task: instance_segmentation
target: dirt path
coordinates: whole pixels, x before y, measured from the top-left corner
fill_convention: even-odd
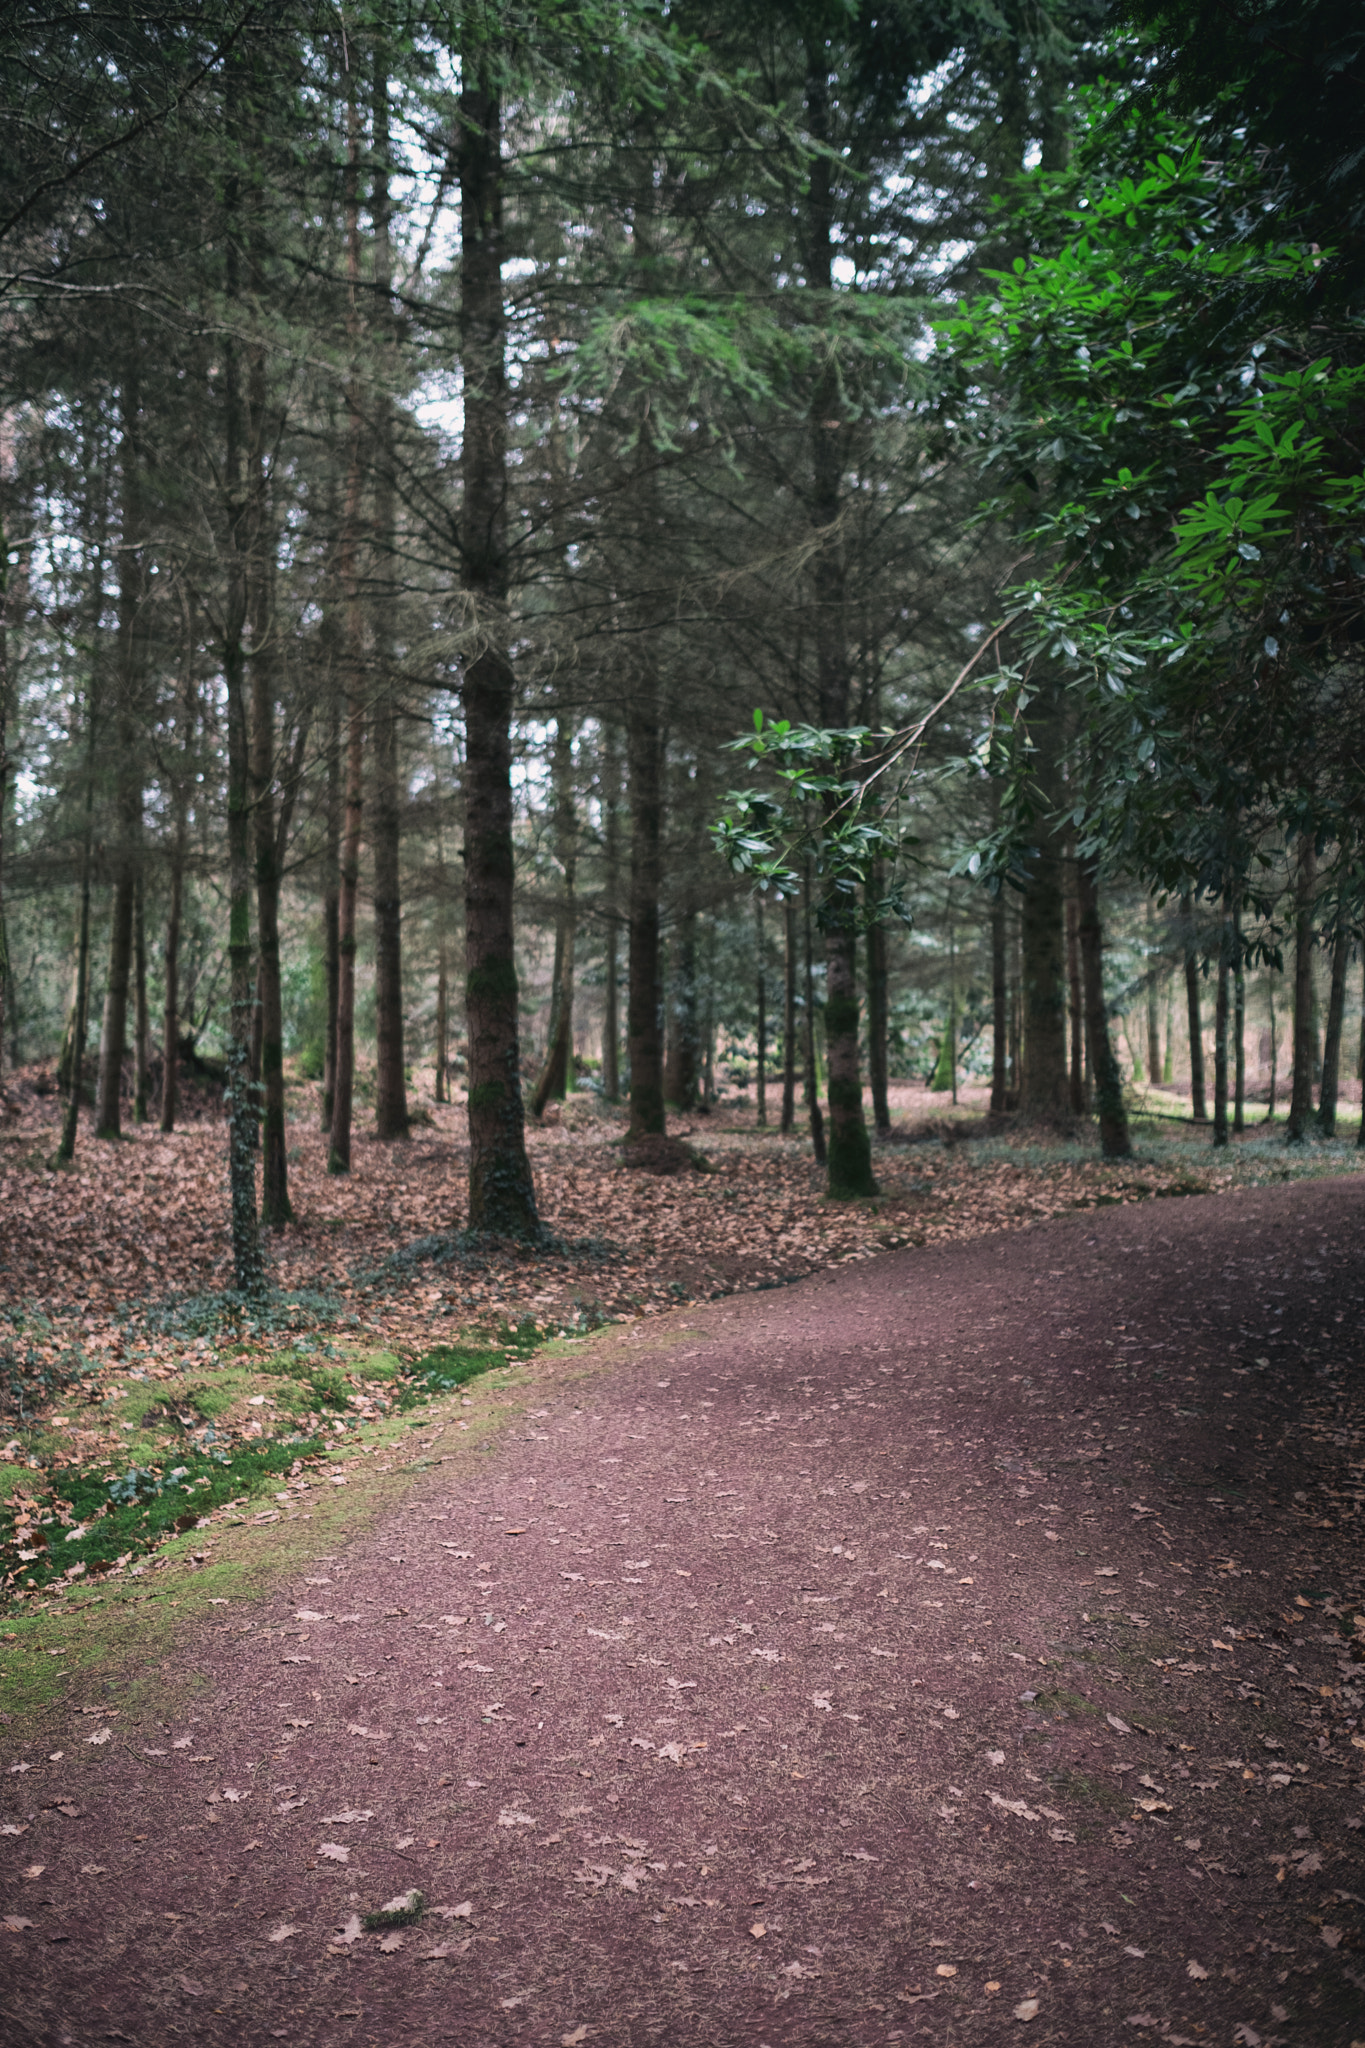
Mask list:
[[[0,1781],[0,1912],[0,2035],[6,2043],[590,2044],[1057,2043],[1358,2044],[1365,2036],[1361,1669],[1345,1643],[1362,1598],[1358,1511],[1343,1472],[1362,1463],[1362,1183],[1347,1180],[1122,1210],[876,1263],[605,1334],[577,1360],[542,1362],[520,1416],[492,1450],[417,1479],[403,1511],[263,1604],[240,1604],[167,1675],[192,1702],[167,1726],[73,1697]],[[429,1903],[420,1925],[366,1932],[360,1918],[415,1886]]]

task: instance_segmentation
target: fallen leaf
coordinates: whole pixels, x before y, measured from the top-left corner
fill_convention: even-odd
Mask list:
[[[759,1939],[763,1938],[766,1934],[766,1925],[762,1922],[755,1922],[750,1927],[749,1931],[752,1937]]]
[[[1330,1949],[1335,1950],[1340,1944],[1343,1938],[1343,1931],[1335,1926],[1323,1925],[1320,1930],[1321,1939]]]
[[[111,1740],[112,1730],[104,1728],[96,1731],[86,1738],[87,1744],[95,1746],[106,1744]]]
[[[32,1927],[34,1923],[21,1915],[9,1914],[0,1919],[0,1925],[7,1931],[16,1933]]]
[[[365,1822],[374,1817],[372,1810],[358,1809],[351,1808],[339,1811],[333,1814],[321,1817],[322,1824],[329,1825]],[[302,1804],[302,1801],[295,1801],[292,1805]],[[287,1810],[278,1807],[277,1812]]]
[[[943,1978],[954,1978],[958,1973],[957,1966],[941,1962],[936,1968],[936,1975]]]
[[[403,1947],[404,1935],[401,1930],[393,1929],[384,1935],[379,1944],[380,1951],[384,1953],[392,1953]]]
[[[467,1900],[455,1906],[437,1907],[432,1909],[434,1915],[448,1920],[454,1918],[470,1919],[472,1915],[472,1902]]]
[[[331,1843],[325,1843],[319,1846],[318,1852],[320,1856],[343,1864],[348,1863],[350,1851],[348,1846]]]
[[[349,1946],[359,1939],[362,1932],[362,1927],[359,1915],[352,1913],[334,1938],[335,1944]]]
[[[107,1874],[107,1867],[99,1865],[95,1863],[91,1863],[81,1866],[81,1872],[88,1875]]]
[[[1095,1569],[1094,1575],[1098,1577],[1117,1577],[1119,1569],[1117,1566],[1106,1566]]]
[[[1239,2048],[1262,2048],[1262,2038],[1258,2032],[1248,2024],[1242,2023],[1235,2028],[1233,2039]]]
[[[268,1940],[272,1943],[278,1944],[295,1935],[300,1931],[298,1927],[286,1924],[282,1924],[269,1933]]]
[[[1132,1731],[1129,1725],[1112,1713],[1106,1713],[1106,1720],[1111,1727],[1118,1732],[1125,1735],[1130,1734]]]
[[[34,1864],[24,1868],[22,1875],[27,1879],[35,1879],[42,1875],[46,1867],[42,1864]]]
[[[1030,1998],[1022,2001],[1013,2008],[1013,2017],[1020,2021],[1031,2021],[1039,2011],[1040,2001],[1034,1998]]]
[[[1123,1953],[1129,1956],[1138,1959],[1142,1959],[1146,1957],[1147,1952],[1133,1945],[1125,1945]]]
[[[589,2030],[586,2025],[581,2025],[572,2031],[560,2037],[560,2048],[580,2048],[580,2044],[588,2038]]]
[[[205,1987],[195,1979],[183,1974],[179,1974],[175,1981],[186,1994],[195,1997],[200,1997],[208,1995]]]

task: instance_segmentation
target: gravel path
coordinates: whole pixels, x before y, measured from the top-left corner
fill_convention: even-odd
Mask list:
[[[399,1513],[178,1652],[182,1672],[205,1674],[173,1724],[64,1706],[0,1782],[0,2037],[7,2043],[581,2044],[954,2044],[1356,2044],[1365,2041],[1362,1669],[1348,1641],[1360,1605],[1361,1317],[1365,1182],[1356,1179],[1125,1208],[941,1250],[911,1252],[603,1334],[572,1358],[540,1360],[494,1447],[417,1475]],[[428,1902],[418,1925],[367,1931],[363,1917],[417,1887]]]

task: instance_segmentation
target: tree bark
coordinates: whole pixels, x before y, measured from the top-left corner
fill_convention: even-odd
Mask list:
[[[1147,932],[1146,1017],[1148,1060],[1148,1087],[1155,1088],[1162,1078],[1158,984],[1154,931],[1155,921],[1155,907],[1149,896],[1146,902],[1146,924]]]
[[[889,1135],[891,1128],[889,1101],[889,1020],[887,942],[885,926],[878,922],[870,925],[867,936],[868,1035],[868,1062],[874,1129],[879,1136]],[[873,885],[876,898],[882,894],[881,878],[876,875]]]
[[[1070,1105],[1074,1115],[1081,1116],[1085,1109],[1084,1064],[1083,1040],[1084,1034],[1084,1018],[1079,933],[1079,907],[1075,896],[1068,896],[1065,906],[1070,1026],[1070,1054],[1069,1077]]]
[[[121,1134],[121,1100],[132,955],[142,793],[136,762],[135,700],[142,639],[139,617],[142,593],[139,390],[135,369],[124,376],[120,459],[122,512],[119,554],[114,699],[117,796],[117,826],[108,964],[95,1110],[95,1137],[117,1139]]]
[[[358,288],[360,273],[359,208],[359,124],[352,73],[348,72],[346,167],[344,174],[348,299],[348,334],[352,357],[347,393],[347,465],[339,553],[346,700],[344,802],[338,877],[336,1052],[327,1171],[333,1175],[350,1172],[355,1065],[355,978],[360,849],[363,810],[365,695],[364,629],[359,592],[363,432],[360,385]]]
[[[1055,819],[1062,793],[1061,777],[1063,737],[1060,698],[1055,684],[1046,684],[1034,701],[1031,727],[1039,818],[1031,843],[1023,850],[1027,874],[1021,906],[1023,1041],[1020,1110],[1027,1121],[1066,1127],[1072,1116],[1067,1050],[1067,982],[1064,914],[1066,861],[1063,831]]]
[[[1121,1074],[1111,1041],[1103,983],[1103,938],[1098,889],[1098,865],[1093,857],[1076,862],[1079,945],[1081,956],[1086,1028],[1103,1156],[1107,1158],[1126,1158],[1132,1155]]]
[[[697,1106],[702,1044],[699,1002],[697,942],[699,918],[688,882],[684,883],[684,904],[674,940],[672,969],[668,991],[669,1014],[664,1082],[665,1102],[678,1111],[688,1112]]]
[[[533,1180],[525,1145],[513,921],[514,854],[510,730],[515,679],[506,649],[509,572],[506,532],[507,404],[503,283],[502,109],[498,84],[498,53],[480,37],[478,15],[468,11],[462,61],[458,148],[461,195],[460,311],[464,382],[462,551],[465,587],[474,611],[479,642],[464,664],[463,701],[466,737],[466,1002],[468,1026],[469,1224],[472,1229],[527,1238],[540,1233]]]
[[[387,45],[382,34],[376,38],[373,80],[373,179],[371,203],[375,315],[379,330],[381,373],[375,402],[373,516],[376,592],[371,608],[376,675],[374,688],[372,845],[374,890],[376,1041],[376,1135],[382,1142],[406,1139],[410,1129],[405,1076],[401,877],[401,786],[399,766],[398,667],[393,591],[395,523],[394,424],[386,374],[392,369],[390,143]]]
[[[619,1053],[620,811],[620,766],[616,729],[609,726],[606,745],[603,808],[605,871],[604,1007],[601,1082],[603,1100],[615,1104],[620,1098]]]
[[[767,992],[764,919],[762,897],[755,896],[756,985],[755,989],[756,1009],[757,1070],[756,1077],[756,1122],[759,1127],[767,1127]]]
[[[811,891],[811,880],[808,872],[804,900],[805,943],[804,954],[804,1090],[809,1119],[815,1163],[823,1167],[828,1163],[823,1114],[820,1106],[817,1067]]]
[[[662,875],[661,848],[661,745],[658,704],[658,680],[646,651],[643,670],[630,697],[628,716],[628,771],[631,830],[627,1029],[630,1076],[630,1137],[663,1134],[666,1129],[662,1044],[659,901]]]
[[[991,1113],[998,1116],[1005,1112],[1008,1083],[1008,995],[1006,913],[1003,885],[993,904],[990,925],[992,984],[992,1080],[990,1102]]]
[[[79,1111],[84,1091],[84,1067],[89,1005],[91,878],[93,850],[93,819],[97,728],[95,684],[92,676],[86,709],[87,733],[85,816],[82,844],[75,983],[70,1032],[70,1076],[61,1132],[54,1163],[68,1163],[74,1157],[79,1123]],[[0,578],[4,573],[3,552],[0,548]]]
[[[1245,967],[1243,955],[1241,902],[1239,897],[1233,908],[1233,1025],[1234,1039],[1234,1094],[1233,1131],[1240,1134],[1245,1129]]]
[[[1270,1046],[1270,1068],[1267,1110],[1265,1120],[1266,1124],[1273,1123],[1276,1107],[1278,1045],[1274,998],[1274,970],[1267,971],[1267,993]]]
[[[321,1129],[330,1135],[334,1106],[338,1051],[337,1022],[340,987],[340,858],[341,834],[341,732],[340,703],[334,675],[330,680],[329,724],[325,805],[326,829],[324,856],[323,939],[326,1013],[321,1118]]]
[[[283,1228],[293,1218],[288,1189],[279,914],[281,864],[274,803],[276,730],[275,723],[276,670],[273,589],[274,536],[270,518],[264,454],[264,361],[258,351],[252,372],[250,480],[251,499],[251,556],[248,568],[248,604],[251,628],[250,685],[250,768],[254,870],[257,915],[260,1141],[262,1160],[261,1221],[271,1229]]]
[[[134,1064],[133,1119],[137,1125],[147,1122],[148,1098],[149,1031],[145,910],[145,875],[140,864],[135,889],[134,916]]]
[[[561,892],[556,912],[555,976],[552,991],[550,1031],[545,1060],[531,1100],[532,1115],[541,1119],[550,1100],[563,1100],[571,1085],[572,1074],[577,912],[577,828],[573,783],[573,720],[563,716],[557,719],[551,767],[556,859],[560,870]]]
[[[1335,1135],[1338,1104],[1341,1042],[1344,1018],[1346,973],[1351,949],[1349,929],[1340,913],[1333,938],[1330,990],[1323,1051],[1318,1120],[1320,1133],[1329,1139]]]
[[[1310,833],[1301,841],[1296,882],[1295,924],[1295,972],[1293,1030],[1293,1070],[1286,1142],[1299,1144],[1306,1140],[1312,1113],[1314,1035],[1313,1026],[1313,970],[1314,932],[1313,923],[1316,889],[1316,847]]]
[[[1232,939],[1230,907],[1225,893],[1221,905],[1215,1015],[1213,1145],[1224,1148],[1229,1142],[1228,1100],[1229,1096],[1229,1021]]]
[[[164,952],[163,1067],[160,1127],[163,1134],[174,1132],[178,1108],[179,1050],[179,975],[181,932],[183,909],[184,848],[182,830],[177,829],[171,860],[170,897]]]
[[[783,1086],[780,1130],[783,1136],[789,1135],[794,1123],[797,1052],[797,1030],[796,1023],[798,958],[795,903],[788,899],[784,905],[784,998],[783,1021]]]
[[[11,685],[9,654],[9,608],[11,583],[9,559],[7,507],[0,507],[0,1100],[3,1100],[3,1053],[6,1024],[6,998],[9,982],[9,953],[5,904],[5,831],[11,763],[8,748],[8,722]],[[79,1096],[79,1073],[75,1095]]]
[[[1207,1106],[1198,958],[1194,924],[1193,898],[1187,893],[1182,899],[1182,921],[1184,928],[1184,966],[1190,1051],[1192,1113],[1194,1121],[1207,1121]]]
[[[448,1101],[449,990],[448,961],[446,941],[443,936],[439,943],[434,1054],[434,1101],[444,1104]]]

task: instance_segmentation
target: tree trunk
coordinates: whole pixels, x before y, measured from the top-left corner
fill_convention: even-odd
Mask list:
[[[147,1122],[148,1102],[149,1025],[147,980],[147,958],[145,920],[145,876],[140,866],[135,889],[134,916],[134,1064],[133,1121],[139,1125]]]
[[[93,847],[93,819],[97,725],[93,676],[87,704],[87,739],[85,816],[82,846],[75,982],[70,1033],[70,1078],[55,1163],[67,1163],[74,1157],[84,1085],[84,1067],[89,1005],[91,878]],[[4,573],[4,563],[0,558],[0,578]]]
[[[1338,1103],[1341,1040],[1344,1020],[1346,974],[1351,948],[1349,929],[1340,913],[1333,940],[1330,990],[1323,1053],[1318,1119],[1320,1133],[1329,1139],[1335,1135]]]
[[[252,506],[248,604],[251,623],[250,700],[250,764],[254,869],[257,913],[259,1086],[262,1181],[261,1221],[271,1229],[283,1228],[293,1218],[288,1189],[279,914],[280,864],[273,791],[275,782],[275,628],[273,594],[274,537],[271,527],[264,457],[264,366],[259,354],[253,366],[252,445],[250,463]]]
[[[821,724],[831,729],[848,726],[851,693],[846,610],[846,557],[840,519],[846,436],[837,367],[832,356],[817,378],[808,420],[811,442],[810,520],[816,543],[810,569],[813,602],[817,692]],[[869,1196],[877,1192],[863,1107],[860,1067],[856,932],[840,901],[830,892],[823,907],[826,958],[825,1029],[828,1076],[828,1192],[835,1200]],[[824,148],[811,159],[805,203],[807,289],[826,301],[833,292],[835,247],[833,169]],[[823,37],[812,35],[807,39],[805,94],[807,125],[816,145],[829,144],[828,55]]]
[[[664,1080],[665,1102],[677,1110],[687,1112],[697,1107],[702,1045],[698,996],[697,911],[690,897],[690,887],[685,883],[685,902],[674,941],[673,965],[668,992],[669,1025]]]
[[[510,730],[515,682],[506,648],[509,577],[506,531],[507,405],[503,282],[502,110],[498,84],[499,54],[479,38],[479,15],[470,10],[462,58],[458,153],[461,188],[460,312],[464,383],[462,552],[465,586],[479,626],[479,643],[466,662],[462,686],[466,741],[466,993],[470,1148],[469,1223],[472,1229],[526,1238],[540,1233],[533,1180],[525,1145],[513,921],[514,852]]]
[[[762,897],[755,897],[756,999],[757,1073],[756,1078],[756,1122],[759,1127],[767,1127],[767,990],[764,919]]]
[[[561,716],[557,721],[551,765],[556,857],[561,877],[561,895],[556,917],[555,971],[551,1007],[551,1025],[545,1061],[533,1095],[531,1109],[538,1120],[551,1100],[563,1100],[572,1085],[575,949],[577,918],[576,878],[577,832],[573,783],[573,721]]]
[[[160,1128],[164,1135],[174,1131],[178,1109],[179,1043],[179,975],[181,930],[183,907],[184,845],[183,822],[177,819],[177,830],[172,852],[169,908],[164,953],[163,1068]]]
[[[1014,970],[1009,985],[1008,1051],[1009,1076],[1005,1107],[1017,1109],[1022,1099],[1023,986],[1022,907],[1015,923]]]
[[[8,750],[8,716],[11,688],[9,653],[9,624],[10,576],[8,532],[3,512],[8,508],[0,508],[0,1101],[3,1101],[3,1050],[6,1025],[6,996],[9,980],[9,954],[5,905],[4,841],[11,761]],[[75,1095],[79,1096],[79,1072]]]
[[[1295,926],[1295,972],[1293,1030],[1293,1068],[1290,1105],[1285,1141],[1300,1144],[1306,1140],[1312,1115],[1314,1033],[1313,1028],[1313,967],[1314,933],[1313,923],[1316,889],[1316,848],[1310,833],[1301,841],[1296,884]]]
[[[326,834],[324,857],[323,941],[326,1009],[321,1125],[324,1134],[330,1134],[334,1107],[338,1051],[337,1025],[340,983],[341,740],[340,703],[332,680],[327,757],[326,804]]]
[[[117,823],[109,960],[101,1038],[95,1114],[95,1137],[115,1139],[121,1135],[121,1100],[133,942],[142,792],[136,761],[135,699],[142,638],[138,616],[142,597],[141,523],[142,513],[139,479],[139,388],[134,371],[124,381],[121,447],[121,541],[118,558],[114,744],[116,749]]]
[[[1230,909],[1225,893],[1221,905],[1215,1017],[1213,1145],[1224,1148],[1229,1142],[1228,1100],[1229,1096],[1228,1053],[1232,938]]]
[[[1147,944],[1146,1008],[1148,1088],[1155,1088],[1162,1077],[1158,980],[1156,964],[1156,948],[1154,939],[1155,907],[1149,896],[1146,903]]]
[[[784,905],[784,999],[783,1022],[783,1086],[780,1130],[784,1137],[790,1134],[794,1123],[797,1051],[796,1008],[797,980],[796,904],[789,899]]]
[[[1080,1117],[1085,1111],[1084,1057],[1083,1045],[1084,1019],[1079,934],[1079,908],[1075,896],[1068,896],[1065,907],[1070,1025],[1070,1054],[1069,1077],[1070,1105],[1074,1114]]]
[[[1024,850],[1027,872],[1021,910],[1023,1017],[1021,1112],[1028,1121],[1065,1127],[1071,1122],[1071,1099],[1067,1052],[1067,982],[1064,909],[1066,864],[1063,832],[1054,817],[1062,794],[1061,775],[1063,738],[1061,709],[1057,687],[1048,683],[1034,701],[1031,735],[1035,746],[1035,778],[1041,812],[1034,841]]]
[[[615,1104],[620,1098],[619,1053],[620,809],[620,763],[615,726],[608,728],[603,803],[605,870],[604,1013],[603,1023],[601,1085],[603,1100]]]
[[[1271,968],[1267,973],[1267,990],[1270,1048],[1270,1068],[1267,1111],[1265,1120],[1266,1124],[1273,1123],[1276,1107],[1277,1068],[1278,1056],[1277,1029],[1274,999],[1274,972]]]
[[[1076,862],[1079,946],[1081,958],[1086,1028],[1103,1156],[1107,1158],[1126,1158],[1132,1155],[1120,1068],[1112,1047],[1103,983],[1103,938],[1098,891],[1098,865],[1093,857]]]
[[[401,791],[399,747],[397,634],[394,613],[395,478],[394,422],[386,381],[382,376],[375,402],[373,512],[375,594],[371,607],[375,662],[373,733],[373,815],[372,832],[375,938],[376,1063],[376,1135],[382,1142],[406,1139],[410,1129],[405,1076],[401,879]],[[374,304],[385,368],[393,370],[391,292],[389,73],[386,44],[381,32],[374,52],[371,213],[373,236]]]
[[[879,922],[870,926],[867,937],[868,1023],[869,1080],[872,1098],[874,1129],[879,1136],[889,1135],[891,1128],[889,1101],[889,1020],[887,942],[885,927]],[[879,898],[883,889],[879,878],[874,880],[875,895]]]
[[[1006,910],[1002,886],[993,904],[990,925],[992,985],[992,1078],[990,1108],[992,1115],[1001,1115],[1005,1112],[1008,1083],[1008,994]]]
[[[810,876],[807,872],[804,902],[805,937],[804,962],[804,1090],[816,1165],[824,1167],[827,1161],[824,1121],[820,1105],[817,1068],[813,949]]]
[[[1192,897],[1187,893],[1182,899],[1182,920],[1185,935],[1184,960],[1190,1052],[1192,1115],[1195,1121],[1207,1121],[1207,1106],[1198,959]]]
[[[439,946],[434,1053],[435,1076],[434,1081],[434,1100],[443,1104],[448,1101],[448,1058],[449,1028],[448,1013],[449,989],[447,947],[443,936]]]
[[[359,216],[359,126],[352,72],[347,73],[347,154],[344,178],[348,296],[348,331],[352,360],[347,392],[347,464],[339,552],[346,699],[344,805],[338,880],[336,1055],[327,1169],[332,1175],[350,1172],[355,1068],[355,976],[363,788],[365,700],[364,630],[359,593],[363,423],[360,379],[358,289],[360,273]]]
[[[661,750],[658,707],[658,682],[646,651],[646,667],[631,694],[628,713],[628,769],[631,833],[627,1035],[630,1072],[630,1137],[664,1133],[666,1129],[662,1051],[662,994],[660,981],[659,902],[661,879]]]
[[[1234,1093],[1233,1131],[1240,1134],[1245,1129],[1245,967],[1243,958],[1241,901],[1239,896],[1233,911],[1233,977]]]

